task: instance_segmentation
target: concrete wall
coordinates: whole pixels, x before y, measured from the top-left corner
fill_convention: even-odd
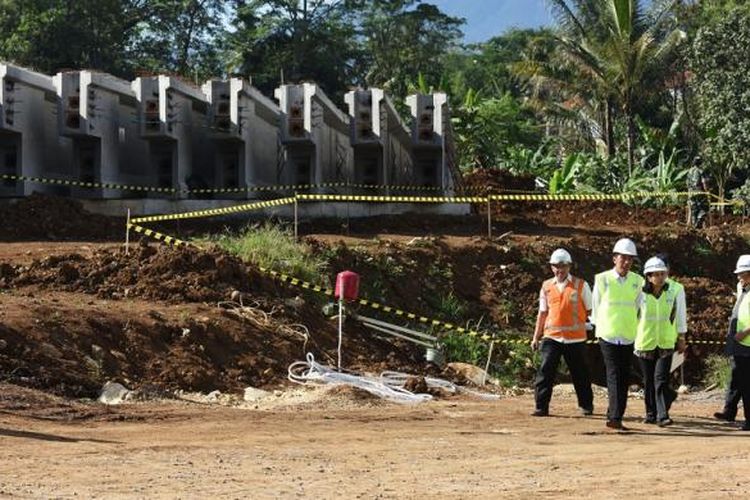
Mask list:
[[[148,143],[140,137],[137,116],[138,101],[130,83],[104,73],[82,71],[61,73],[54,78],[58,94],[58,119],[60,134],[71,139],[73,143],[73,168],[76,179],[83,182],[90,182],[132,185],[150,185],[154,182],[148,164]],[[94,189],[73,187],[73,194],[78,197],[115,197],[142,196],[141,192],[102,188]]]
[[[3,173],[27,176],[50,177],[73,179],[74,174],[72,166],[73,146],[71,139],[59,136],[58,126],[57,91],[51,77],[12,65],[0,64],[0,100],[2,107],[0,114],[0,169]],[[0,196],[26,195],[36,192],[64,195],[68,195],[71,191],[68,187],[39,184],[30,182],[16,183],[7,182],[0,185]]]
[[[348,92],[345,98],[348,105],[351,122],[350,129],[352,146],[354,150],[354,182],[362,184],[398,185],[412,183],[412,160],[410,131],[389,99],[381,89],[360,90]]]
[[[435,93],[426,95],[416,94],[408,96],[406,100],[412,114],[412,137],[414,165],[413,170],[414,183],[421,186],[440,187],[446,190],[452,189],[453,181],[446,160],[446,145],[448,126],[450,117],[446,93]]]
[[[135,185],[164,188],[164,192],[59,186],[8,181],[0,183],[0,196],[21,196],[38,191],[85,198],[150,197],[252,198],[266,196],[266,192],[252,190],[259,186],[341,183],[388,185],[412,184],[452,189],[452,180],[446,153],[450,118],[446,94],[414,95],[407,99],[414,123],[408,127],[382,89],[357,90],[347,94],[348,113],[344,113],[313,83],[283,85],[275,90],[278,106],[243,79],[209,80],[200,89],[171,76],[141,77],[130,83],[103,73],[88,71],[63,72],[51,77],[6,64],[0,64],[0,172],[83,182]],[[195,190],[225,189],[224,193],[196,194]],[[338,187],[316,189],[323,192],[339,192]]]
[[[285,147],[285,157],[278,181],[287,184],[319,184],[351,181],[353,177],[353,153],[351,143],[348,116],[336,107],[317,85],[306,83],[295,85],[284,85],[276,89],[275,95],[280,104],[281,112],[281,140]]]
[[[190,189],[203,189],[215,187],[217,179],[210,154],[208,117],[209,103],[203,92],[174,77],[160,76],[154,77],[138,78],[132,83],[139,105],[140,136],[148,142],[148,152],[153,181],[161,187],[168,187],[180,191],[176,196],[187,197],[183,191]]]
[[[236,90],[238,114],[243,113],[241,117],[243,127],[247,129],[249,149],[246,155],[247,168],[249,173],[249,183],[254,186],[265,186],[279,184],[280,178],[279,173],[285,159],[280,137],[281,111],[276,103],[262,95],[258,90],[241,80],[233,79],[232,84]],[[258,193],[250,193],[252,198]]]
[[[237,187],[246,190],[235,195],[217,195],[217,197],[256,197],[259,193],[248,189],[256,186],[273,185],[277,184],[277,170],[279,166],[279,127],[281,112],[277,105],[265,97],[245,80],[234,78],[228,81],[212,80],[203,85],[203,91],[210,103],[209,112],[209,129],[211,140],[211,149],[217,177],[217,186],[228,188]]]

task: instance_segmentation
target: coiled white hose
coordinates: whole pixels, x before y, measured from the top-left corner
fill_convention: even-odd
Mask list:
[[[404,385],[411,375],[404,373],[392,371],[383,371],[379,378],[350,374],[337,371],[335,368],[326,366],[316,362],[312,353],[308,353],[305,361],[298,361],[291,364],[288,368],[288,379],[292,382],[303,385],[318,384],[348,385],[362,389],[378,397],[391,401],[401,403],[418,403],[433,400],[432,394],[414,393],[405,389]],[[428,388],[441,390],[450,394],[465,393],[484,399],[497,400],[499,395],[481,393],[458,386],[444,379],[424,377]]]
[[[347,385],[359,388],[381,398],[400,403],[418,403],[431,400],[432,396],[428,394],[416,394],[400,387],[390,387],[378,379],[371,377],[350,374],[339,372],[333,368],[322,365],[316,362],[312,353],[308,353],[305,361],[298,361],[291,364],[288,369],[288,379],[292,382],[304,385],[313,383],[322,384]]]

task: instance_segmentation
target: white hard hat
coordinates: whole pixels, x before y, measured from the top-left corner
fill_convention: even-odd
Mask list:
[[[644,274],[654,273],[652,272],[669,271],[664,261],[657,257],[650,257],[646,262],[644,266]]]
[[[613,254],[619,254],[637,257],[637,252],[635,243],[631,240],[627,238],[623,238],[617,241],[613,249]]]
[[[741,255],[738,259],[734,273],[737,274],[750,271],[750,255],[746,254],[745,255]]]
[[[551,264],[571,264],[572,260],[571,256],[569,252],[561,248],[557,248],[551,255],[549,262]]]

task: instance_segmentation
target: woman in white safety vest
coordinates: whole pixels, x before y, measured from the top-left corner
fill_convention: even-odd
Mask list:
[[[644,397],[646,412],[644,423],[667,426],[673,423],[669,415],[669,408],[676,397],[676,393],[669,385],[669,380],[672,358],[675,350],[683,354],[686,347],[685,335],[687,331],[686,313],[684,304],[679,304],[678,297],[680,289],[668,282],[668,268],[664,261],[656,256],[646,260],[644,271],[646,281],[639,299],[638,322],[634,351],[639,360],[643,377]]]

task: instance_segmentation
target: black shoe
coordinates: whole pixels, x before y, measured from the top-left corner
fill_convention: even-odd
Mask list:
[[[655,424],[657,423],[656,418],[652,417],[647,417],[643,419],[642,423],[645,424]]]
[[[740,429],[742,431],[750,431],[750,422],[746,421]]]
[[[728,414],[724,412],[717,412],[713,414],[713,415],[715,419],[724,421],[729,422],[734,422],[735,420],[735,416]]]
[[[665,418],[665,419],[660,420],[657,425],[660,427],[664,427],[669,426],[673,424],[673,420],[669,418]]]
[[[622,422],[617,420],[608,420],[605,425],[609,428],[615,430],[625,431],[629,429],[623,426]]]
[[[581,415],[585,416],[589,416],[593,415],[593,408],[584,408],[583,407],[579,408]]]
[[[678,399],[678,392],[673,390],[666,393],[665,402],[667,410],[668,411],[671,407],[674,402],[674,401]]]
[[[530,415],[536,417],[544,417],[549,416],[549,414],[548,410],[537,409],[530,414]]]

